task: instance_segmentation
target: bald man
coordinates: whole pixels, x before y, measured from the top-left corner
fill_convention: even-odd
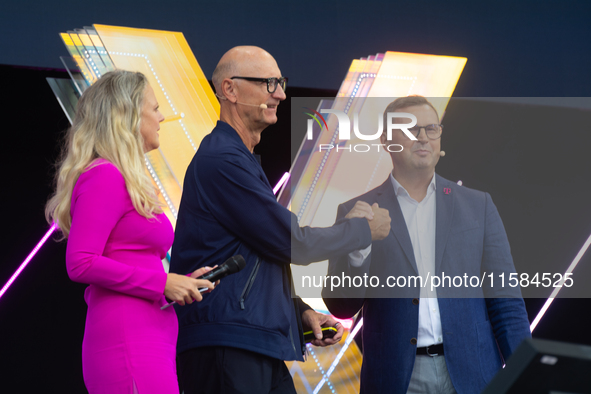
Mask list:
[[[305,349],[302,330],[313,330],[317,338],[311,343],[318,346],[332,345],[340,340],[344,330],[332,317],[317,313],[298,298],[292,298],[292,284],[290,264],[307,264],[365,248],[374,240],[385,238],[390,230],[390,219],[387,211],[374,206],[371,210],[352,212],[347,219],[330,228],[300,228],[294,215],[276,201],[272,189],[253,152],[265,128],[277,122],[277,108],[284,99],[287,79],[283,77],[274,58],[261,48],[245,46],[231,49],[222,57],[213,74],[213,83],[221,105],[220,120],[211,133],[205,137],[187,170],[177,224],[170,271],[187,274],[200,267],[218,265],[233,255],[242,254],[247,264],[243,270],[224,279],[213,293],[205,295],[203,301],[177,308],[180,329],[178,343],[178,370],[180,386],[185,394],[204,393],[295,393],[293,382],[283,360],[302,360]],[[339,330],[333,339],[322,339],[321,326],[336,326]]]

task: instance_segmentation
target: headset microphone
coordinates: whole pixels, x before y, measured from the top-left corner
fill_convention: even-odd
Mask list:
[[[441,150],[440,153],[440,157],[444,157],[446,153],[444,152],[446,151]]]
[[[267,109],[268,107],[265,103],[258,105],[254,104],[250,104],[238,102],[235,103],[248,106],[260,107],[259,108],[263,109]]]
[[[236,102],[238,104],[250,106],[258,107],[261,109],[266,109],[269,107],[265,104],[264,103],[259,105]],[[215,95],[221,100],[227,100],[227,98],[219,95],[219,94],[216,93]]]

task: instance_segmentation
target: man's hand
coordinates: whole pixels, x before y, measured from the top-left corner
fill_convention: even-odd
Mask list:
[[[372,241],[381,240],[385,238],[390,233],[390,223],[391,221],[388,210],[379,207],[377,203],[375,203],[371,206],[367,203],[363,201],[357,201],[354,206],[345,217],[346,219],[359,218],[366,218],[369,223],[372,237]]]
[[[345,218],[349,219],[354,218],[366,218],[371,221],[374,217],[374,213],[371,206],[367,203],[363,201],[357,201],[354,206],[345,217]]]
[[[376,202],[371,207],[373,214],[373,219],[369,220],[369,224],[371,232],[372,237],[372,241],[381,240],[387,237],[390,231],[391,227],[390,225],[391,219],[389,215],[389,211],[386,209],[380,208]]]
[[[310,309],[302,313],[302,322],[304,331],[312,330],[317,338],[310,342],[315,346],[326,346],[333,345],[339,342],[343,335],[344,331],[343,325],[339,323],[331,316],[322,314]],[[337,328],[337,332],[333,338],[329,338],[322,340],[322,334],[321,327],[333,327]]]

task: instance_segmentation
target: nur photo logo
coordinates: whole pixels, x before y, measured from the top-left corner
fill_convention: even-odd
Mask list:
[[[326,120],[322,114],[332,114],[336,116],[338,124],[338,140],[345,141],[351,140],[351,121],[348,115],[344,111],[333,109],[321,109],[319,112],[309,108],[302,107],[308,111],[303,112],[310,117],[307,121],[307,127],[306,136],[307,140],[314,140],[313,131],[314,121],[318,124],[321,130],[324,127],[329,130]],[[392,138],[393,130],[400,130],[410,139],[415,141],[418,139],[408,130],[416,125],[417,121],[416,116],[410,113],[398,112],[388,113],[385,115],[386,121],[386,137],[389,142]],[[351,144],[343,146],[342,144],[318,144],[318,151],[328,151],[334,149],[338,152],[340,151],[357,152],[368,152],[375,149],[378,152],[383,149],[389,152],[402,152],[403,146],[399,144],[389,144],[377,143],[369,144],[362,143],[360,144]],[[380,138],[384,132],[384,116],[380,114],[377,118],[378,122],[377,132],[370,134],[362,133],[359,125],[360,121],[358,112],[353,112],[353,133],[356,138],[363,141],[380,141]],[[409,123],[393,123],[401,119],[410,119]]]

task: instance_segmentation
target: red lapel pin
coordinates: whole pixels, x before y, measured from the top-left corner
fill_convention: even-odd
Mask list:
[[[449,195],[451,192],[451,188],[443,188],[444,193],[447,195]]]

